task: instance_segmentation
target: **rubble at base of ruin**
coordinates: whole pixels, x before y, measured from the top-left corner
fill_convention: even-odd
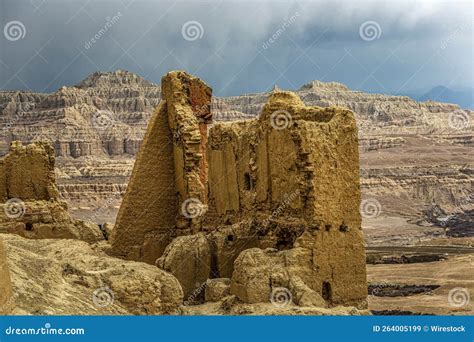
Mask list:
[[[214,301],[229,295],[241,303],[252,304],[281,300],[281,295],[294,305],[303,307],[366,306],[367,291],[364,240],[361,228],[358,142],[355,118],[351,111],[333,107],[325,108],[305,106],[295,93],[280,91],[273,91],[259,118],[251,120],[211,124],[211,89],[199,79],[181,71],[167,73],[162,80],[162,101],[152,116],[111,236],[112,253],[123,258],[154,264],[178,278],[183,290],[185,303],[199,303],[207,299]]]

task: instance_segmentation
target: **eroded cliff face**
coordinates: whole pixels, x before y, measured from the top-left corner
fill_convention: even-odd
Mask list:
[[[275,92],[270,97],[259,118],[233,123],[215,123],[207,136],[207,125],[210,121],[211,89],[200,80],[184,72],[169,72],[162,80],[163,98],[150,123],[127,189],[111,239],[113,252],[122,257],[152,263],[172,274],[180,281],[186,302],[201,302],[206,294],[198,289],[207,286],[208,279],[229,279],[220,282],[221,287],[245,303],[266,303],[278,289],[285,289],[293,302],[302,306],[364,305],[367,294],[364,245],[359,208],[360,199],[357,128],[353,112],[335,107],[326,108],[305,106],[298,96],[290,92]],[[266,258],[259,254],[268,256],[263,271],[258,260]]]

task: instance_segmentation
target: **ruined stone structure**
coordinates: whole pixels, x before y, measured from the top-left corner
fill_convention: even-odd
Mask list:
[[[0,233],[13,233],[29,238],[73,238],[93,242],[103,239],[100,229],[94,224],[72,219],[68,213],[66,203],[60,201],[55,179],[54,167],[55,159],[53,146],[46,142],[38,142],[25,146],[20,142],[13,142],[10,149],[10,153],[0,159],[0,200],[1,204],[0,217]]]
[[[114,253],[125,258],[153,263],[176,276],[182,285],[185,298],[193,300],[204,294],[196,290],[210,278],[231,278],[219,284],[223,294],[227,283],[232,294],[245,303],[267,302],[278,288],[286,288],[295,304],[305,306],[362,305],[367,295],[364,242],[361,229],[358,142],[355,118],[351,111],[337,108],[307,107],[294,93],[277,91],[273,92],[258,119],[216,124],[206,133],[210,119],[211,90],[201,81],[183,72],[171,72],[162,78],[162,100],[151,119],[132,174],[111,239]]]

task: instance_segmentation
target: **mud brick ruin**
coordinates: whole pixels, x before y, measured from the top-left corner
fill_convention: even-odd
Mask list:
[[[364,241],[361,228],[358,142],[355,118],[351,111],[333,107],[325,108],[305,106],[296,94],[284,91],[273,91],[259,118],[250,120],[212,124],[211,105],[211,89],[199,79],[179,71],[169,73],[162,78],[162,100],[150,121],[111,238],[113,253],[121,257],[154,264],[171,273],[180,281],[185,297],[194,299],[197,288],[210,279],[229,285],[228,291],[244,303],[267,302],[277,288],[287,288],[295,304],[305,306],[363,305],[367,295]]]
[[[11,233],[34,239],[51,238],[80,239],[92,243],[103,239],[103,235],[96,224],[72,219],[67,210],[67,204],[60,200],[56,184],[54,169],[55,162],[54,147],[48,142],[36,142],[25,146],[20,141],[13,141],[10,147],[10,152],[0,159],[0,233]]]

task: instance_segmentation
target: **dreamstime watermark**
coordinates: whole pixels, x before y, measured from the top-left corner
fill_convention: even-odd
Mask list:
[[[272,113],[270,117],[270,123],[273,128],[277,130],[282,130],[287,128],[291,126],[292,124],[292,117],[291,115],[288,111],[284,110],[277,110]]]
[[[44,327],[36,328],[19,328],[10,326],[5,329],[5,334],[8,335],[85,335],[85,329],[81,328],[53,328],[50,323],[45,323]]]
[[[122,17],[122,13],[119,11],[111,17],[109,16],[106,17],[106,21],[102,28],[88,41],[84,44],[85,49],[87,50],[89,49],[107,33],[120,19]]]
[[[440,47],[441,50],[445,50],[457,36],[459,36],[464,29],[465,28],[464,25],[460,25],[445,39],[441,42]]]
[[[466,288],[457,287],[450,290],[448,296],[448,302],[450,306],[458,308],[461,307],[468,305],[470,301],[470,296],[469,292],[467,288]]]
[[[4,35],[7,40],[12,41],[17,41],[24,38],[26,35],[26,30],[25,26],[21,21],[15,20],[9,22],[5,24],[4,29]]]
[[[187,198],[182,204],[181,209],[182,215],[186,217],[187,218],[192,219],[200,216],[204,214],[206,210],[206,207],[199,199],[195,198]]]
[[[3,128],[3,131],[9,131],[14,125],[18,123],[18,122],[27,112],[32,110],[35,107],[30,103],[20,103],[21,108],[16,111],[15,114],[11,120],[7,122]]]
[[[20,218],[24,215],[26,211],[26,207],[24,202],[21,199],[17,198],[11,198],[4,203],[4,212],[7,217],[12,219],[16,219]]]
[[[382,31],[381,27],[379,23],[375,21],[367,21],[363,23],[362,23],[359,28],[359,34],[361,38],[365,41],[372,41],[380,38],[382,33]]]
[[[92,300],[95,306],[102,308],[108,307],[109,306],[113,304],[114,300],[114,294],[112,290],[108,287],[106,286],[97,289],[93,292],[92,296]]]
[[[114,126],[115,122],[116,121],[113,113],[109,111],[102,110],[98,110],[100,111],[95,112],[92,116],[91,122],[93,127],[101,131],[104,131]]]
[[[284,194],[284,199],[276,209],[271,213],[270,217],[266,218],[263,222],[263,227],[267,226],[272,218],[275,218],[281,215],[281,214],[290,203],[298,196],[300,192],[299,189],[297,189],[289,195],[288,194]]]
[[[182,26],[181,32],[184,39],[188,41],[194,41],[202,38],[204,34],[204,29],[201,23],[197,21],[189,21],[185,23]]]
[[[460,130],[468,128],[470,125],[470,117],[468,113],[464,111],[457,110],[449,114],[448,120],[449,124],[450,127],[456,130]]]
[[[297,19],[300,15],[299,12],[296,12],[288,18],[285,18],[283,24],[275,31],[269,39],[262,44],[262,48],[264,49],[268,49],[270,45],[274,43]]]
[[[209,279],[202,283],[197,283],[195,284],[196,288],[194,290],[187,298],[183,303],[184,306],[187,306],[194,303],[196,299],[206,288],[209,284],[211,280]]]
[[[379,201],[373,198],[368,198],[370,199],[365,199],[361,201],[360,208],[360,212],[362,217],[365,218],[375,218],[379,216],[382,210],[382,207]]]
[[[275,287],[277,288],[273,288],[270,297],[270,302],[275,306],[279,308],[282,308],[287,306],[291,304],[292,302],[292,295],[289,289],[288,289],[284,287]]]
[[[96,209],[91,217],[91,221],[96,221],[99,217],[107,212],[108,208],[114,204],[116,200],[121,198],[122,196],[120,192],[116,192],[114,195],[106,198],[104,205]]]

